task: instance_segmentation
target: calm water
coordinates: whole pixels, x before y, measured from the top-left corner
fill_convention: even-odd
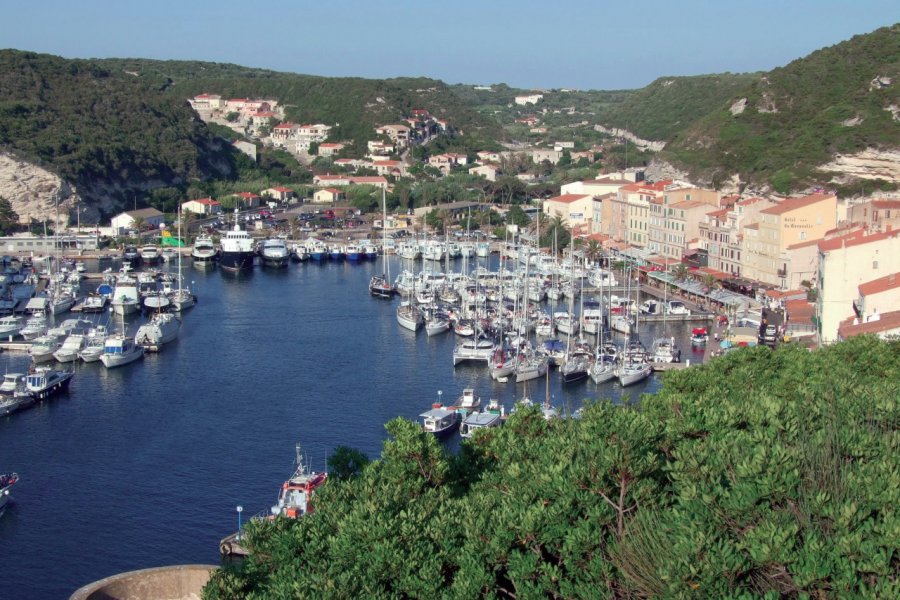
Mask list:
[[[292,472],[295,443],[300,442],[314,469],[324,470],[328,454],[338,445],[349,445],[376,457],[385,438],[384,423],[397,415],[413,419],[443,392],[443,400],[451,402],[470,386],[484,399],[497,397],[509,408],[525,391],[523,384],[493,382],[484,367],[452,367],[453,334],[430,338],[398,328],[394,313],[397,304],[368,297],[368,278],[383,267],[379,264],[294,264],[284,271],[261,269],[240,279],[212,270],[185,269],[201,301],[185,315],[180,337],[158,355],[147,355],[143,361],[107,372],[99,363],[79,364],[68,395],[0,419],[0,471],[17,471],[22,477],[0,522],[0,561],[4,590],[17,590],[11,598],[65,598],[81,585],[122,571],[179,563],[218,563],[218,541],[236,528],[236,505],[243,505],[245,517],[266,509],[274,502],[279,484]],[[549,380],[553,405],[573,411],[588,397],[609,397],[621,402],[619,385],[584,382],[562,390],[555,370]],[[30,359],[25,354],[5,353],[0,356],[3,371],[24,371]],[[670,326],[669,333],[680,340],[684,358],[690,357],[689,325]],[[659,387],[657,377],[626,391],[627,399]],[[527,390],[531,399],[544,400],[544,381]],[[661,327],[653,325],[642,334],[648,346]],[[132,334],[140,319],[130,320]]]

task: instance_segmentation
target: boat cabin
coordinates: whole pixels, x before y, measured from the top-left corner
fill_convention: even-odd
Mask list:
[[[425,432],[432,433],[438,435],[450,431],[458,424],[459,416],[457,412],[449,410],[441,405],[436,405],[430,410],[419,415],[423,420],[423,427]]]
[[[460,427],[460,435],[464,438],[468,438],[472,436],[476,430],[494,427],[499,427],[501,423],[501,415],[489,412],[480,413],[476,412],[466,417]]]

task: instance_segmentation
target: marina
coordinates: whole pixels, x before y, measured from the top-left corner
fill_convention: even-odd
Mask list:
[[[384,423],[398,416],[417,422],[441,391],[450,404],[466,390],[507,413],[523,397],[550,404],[560,415],[572,414],[586,399],[607,398],[615,402],[632,402],[661,385],[657,374],[625,389],[615,382],[595,384],[588,378],[566,386],[555,368],[548,377],[516,384],[514,376],[494,381],[485,362],[467,361],[454,367],[452,357],[459,338],[453,331],[431,336],[401,328],[395,315],[400,300],[387,301],[370,295],[371,277],[401,272],[406,265],[397,255],[372,261],[309,262],[276,269],[255,268],[237,275],[209,267],[186,268],[185,278],[201,302],[182,318],[181,333],[160,350],[115,369],[104,368],[99,361],[70,363],[74,373],[67,393],[0,418],[0,452],[6,469],[15,469],[23,478],[0,523],[1,555],[13,584],[28,591],[21,598],[63,597],[82,584],[118,572],[162,564],[217,562],[219,542],[235,531],[236,505],[254,514],[271,505],[288,464],[283,453],[301,439],[311,470],[324,471],[328,454],[343,444],[377,458],[385,436]],[[14,342],[0,357],[6,372],[27,372],[31,360],[22,342]],[[687,358],[700,363],[704,353],[690,351],[691,322],[666,322],[665,334],[675,337]],[[647,323],[638,329],[647,347],[663,333],[662,323]],[[135,312],[123,317],[131,336],[148,319]],[[458,425],[443,442],[451,452],[461,444]],[[494,425],[494,418],[470,419],[465,430]],[[467,263],[496,271],[497,256]],[[46,519],[59,506],[79,518]],[[103,271],[88,258],[87,271]],[[465,261],[454,261],[454,270],[461,270]],[[621,346],[625,337],[612,334]]]

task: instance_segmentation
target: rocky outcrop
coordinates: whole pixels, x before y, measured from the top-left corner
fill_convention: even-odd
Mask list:
[[[833,161],[820,167],[821,171],[834,173],[833,182],[838,183],[844,183],[856,179],[865,179],[870,180],[879,179],[896,183],[900,183],[900,150],[893,150],[881,151],[869,149],[852,155],[836,155]]]
[[[666,143],[662,141],[645,140],[639,137],[627,130],[618,128],[608,128],[601,125],[595,125],[594,128],[597,131],[613,136],[613,137],[626,139],[642,150],[650,150],[655,152],[659,152],[664,148]]]
[[[24,224],[32,220],[53,222],[57,213],[57,201],[59,208],[60,222],[68,221],[68,211],[81,201],[75,188],[52,172],[8,154],[0,152],[0,197],[7,199]]]

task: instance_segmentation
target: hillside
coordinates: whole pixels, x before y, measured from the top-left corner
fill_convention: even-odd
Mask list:
[[[191,179],[229,176],[233,169],[228,145],[212,135],[184,101],[163,92],[158,82],[107,69],[94,61],[72,60],[27,52],[0,50],[0,149],[22,159],[46,167],[77,187],[80,195],[90,202],[107,201],[107,196],[119,194],[119,200],[130,199],[133,191],[165,185],[175,185]]]
[[[256,599],[310,596],[331,598],[574,598],[897,597],[897,506],[900,496],[896,429],[900,420],[895,388],[900,372],[900,344],[866,336],[811,352],[798,346],[742,349],[705,365],[668,373],[658,394],[641,396],[639,406],[617,406],[602,400],[590,405],[579,418],[545,420],[536,408],[516,412],[502,428],[480,431],[454,455],[414,424],[400,419],[390,422],[381,458],[352,476],[360,462],[344,449],[329,461],[333,476],[317,493],[314,512],[299,519],[255,522],[241,542],[252,550],[247,562],[216,572],[202,596],[208,600]],[[337,480],[337,467],[351,478]]]
[[[228,97],[274,98],[286,107],[286,119],[296,122],[319,122],[339,125],[330,132],[334,140],[352,140],[364,150],[366,141],[375,138],[374,127],[408,117],[412,108],[425,108],[438,118],[446,119],[469,139],[494,140],[503,132],[493,121],[483,118],[453,94],[443,82],[425,78],[399,78],[383,80],[344,77],[331,78],[248,68],[235,65],[189,61],[167,61],[112,59],[99,62],[112,70],[138,72],[143,76],[167,81],[167,94],[181,100],[204,92],[215,93]]]
[[[666,150],[667,157],[696,174],[718,182],[737,173],[743,182],[753,185],[769,185],[781,192],[795,191],[810,185],[830,183],[834,175],[815,170],[833,159],[836,154],[851,155],[870,149],[878,151],[896,150],[900,144],[900,119],[897,115],[900,104],[900,25],[895,24],[818,51],[765,74],[687,130],[676,134]],[[844,192],[854,191],[850,180]]]

